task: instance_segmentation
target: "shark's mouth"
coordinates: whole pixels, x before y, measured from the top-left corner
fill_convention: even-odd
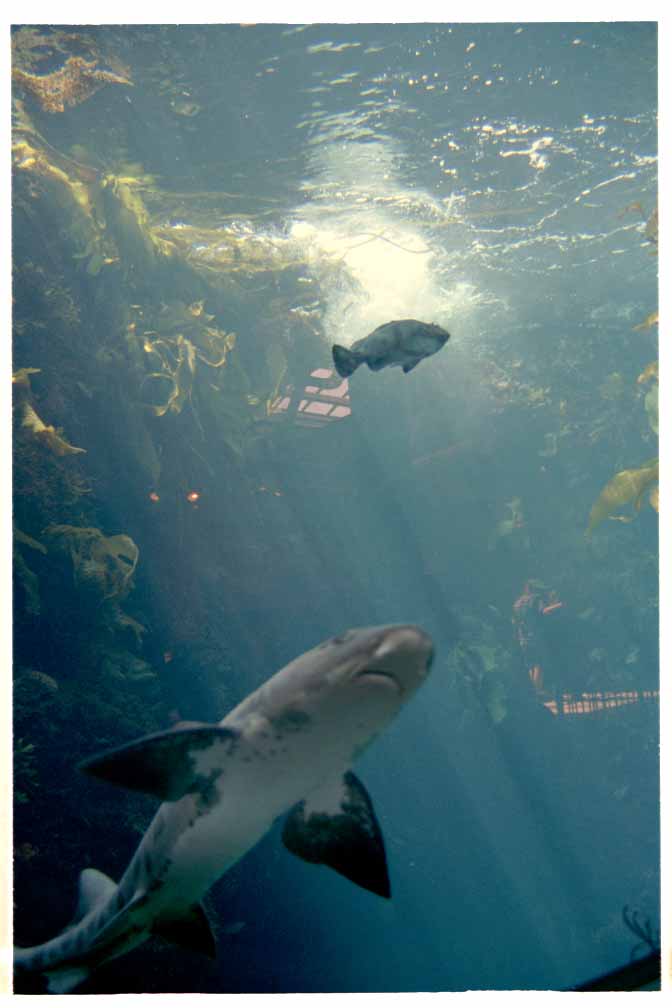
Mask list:
[[[401,685],[395,676],[390,672],[383,669],[373,668],[364,668],[355,675],[355,680],[366,683],[379,683],[388,687],[394,688],[399,694],[403,691]]]

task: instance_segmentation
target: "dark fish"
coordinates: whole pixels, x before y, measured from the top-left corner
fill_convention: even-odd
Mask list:
[[[341,377],[349,377],[361,363],[366,363],[372,371],[377,371],[390,366],[401,366],[405,374],[413,369],[420,361],[441,349],[450,337],[449,333],[439,326],[431,323],[425,323],[412,319],[405,319],[386,323],[378,327],[366,337],[357,341],[348,349],[335,343],[331,349],[335,367]]]

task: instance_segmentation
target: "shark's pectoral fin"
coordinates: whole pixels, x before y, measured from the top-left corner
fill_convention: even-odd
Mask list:
[[[204,909],[201,904],[194,904],[187,912],[176,918],[170,918],[160,917],[152,926],[152,934],[179,945],[184,948],[201,953],[211,958],[216,958],[216,943],[209,920]]]
[[[306,861],[327,865],[360,886],[385,898],[391,897],[383,838],[369,795],[354,773],[348,771],[342,779],[313,793],[290,812],[283,830],[283,841],[288,850]]]
[[[409,373],[413,369],[417,366],[420,361],[420,358],[410,363],[405,364],[402,369],[405,374]]]
[[[193,793],[206,789],[211,779],[198,772],[196,755],[214,746],[224,746],[223,759],[237,744],[239,735],[230,729],[214,725],[204,725],[153,734],[80,763],[79,769],[91,775],[121,786],[151,794],[164,801],[175,801],[188,793]]]

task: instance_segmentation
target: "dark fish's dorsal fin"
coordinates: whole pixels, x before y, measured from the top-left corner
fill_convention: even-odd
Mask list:
[[[295,807],[288,816],[282,834],[284,844],[290,852],[309,862],[325,864],[363,888],[385,898],[391,897],[383,838],[371,801],[365,788],[352,772],[347,772],[341,780],[321,788]]]
[[[174,918],[160,918],[155,921],[152,927],[153,934],[189,950],[198,952],[212,958],[216,958],[216,942],[206,912],[201,904],[194,904],[181,916]]]
[[[204,790],[211,781],[211,776],[198,771],[196,755],[214,746],[222,746],[224,751],[218,756],[218,760],[224,760],[237,744],[239,735],[230,729],[214,725],[206,725],[156,733],[89,759],[78,765],[83,772],[117,785],[151,794],[164,801],[176,801],[184,795]]]

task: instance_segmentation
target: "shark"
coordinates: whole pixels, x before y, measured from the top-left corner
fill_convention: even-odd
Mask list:
[[[327,866],[373,894],[389,899],[391,891],[382,833],[369,794],[351,766],[405,705],[429,674],[435,650],[430,635],[415,625],[397,624],[347,630],[292,660],[217,723],[185,722],[97,755],[80,764],[80,769],[98,779],[153,795],[162,802],[118,884],[98,869],[88,868],[81,872],[75,916],[62,933],[38,946],[14,949],[15,980],[36,979],[51,993],[65,993],[79,986],[103,963],[126,953],[154,935],[216,958],[216,939],[201,901],[208,888],[254,846],[280,816],[287,814],[281,838],[288,851],[308,862]]]

